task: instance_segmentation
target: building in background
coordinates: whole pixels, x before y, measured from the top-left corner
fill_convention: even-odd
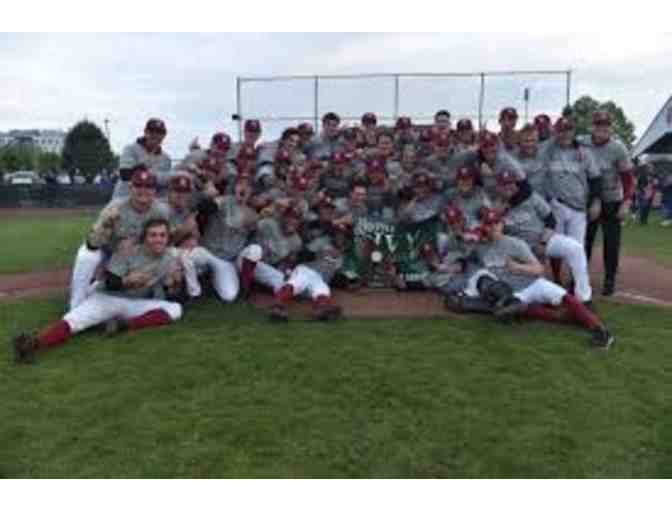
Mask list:
[[[44,152],[48,152],[60,154],[61,153],[65,142],[66,132],[61,130],[12,130],[6,133],[0,132],[0,147],[13,144],[32,145],[40,149]]]

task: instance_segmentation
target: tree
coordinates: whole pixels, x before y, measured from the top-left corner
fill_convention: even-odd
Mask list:
[[[38,159],[41,152],[39,148],[32,144],[22,143],[13,143],[2,148],[0,152],[0,168],[11,172],[21,170],[36,170]]]
[[[591,130],[593,113],[598,110],[605,110],[609,112],[612,118],[612,129],[615,135],[619,137],[626,145],[630,150],[635,140],[635,127],[633,123],[628,120],[623,110],[612,101],[600,102],[589,96],[582,96],[574,102],[572,106],[567,108],[563,111],[563,115],[568,115],[574,120],[577,134],[590,134]]]
[[[47,172],[51,170],[59,170],[62,166],[62,159],[60,155],[52,152],[39,152],[37,159],[37,167],[39,172],[43,173]]]
[[[110,148],[109,141],[98,126],[87,120],[83,120],[78,123],[67,133],[62,154],[63,167],[71,172],[78,168],[89,183],[102,168],[112,168],[114,156]]]

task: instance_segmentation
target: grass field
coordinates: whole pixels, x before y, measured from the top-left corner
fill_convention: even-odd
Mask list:
[[[2,256],[0,262],[0,275],[4,274],[21,273],[66,267],[72,264],[77,250],[90,226],[96,218],[91,213],[84,212],[79,216],[56,216],[46,215],[42,217],[0,217],[0,245],[2,249]]]
[[[247,305],[224,306],[210,301],[192,309],[181,323],[160,330],[136,332],[110,341],[93,332],[78,337],[65,346],[42,354],[36,366],[15,366],[0,359],[0,475],[8,477],[667,477],[672,476],[671,352],[669,345],[672,317],[667,309],[600,303],[600,309],[620,341],[607,353],[588,350],[585,333],[577,328],[536,323],[503,328],[484,318],[379,321],[349,320],[329,325],[306,322],[272,325]],[[62,313],[64,301],[56,297],[0,303],[0,334],[3,338],[21,329],[38,326]]]
[[[46,216],[42,218],[0,218],[0,244],[3,248],[3,255],[0,261],[0,274],[21,273],[68,266],[72,264],[76,251],[89,227],[95,219],[90,213],[82,213],[82,216],[60,217]],[[659,226],[659,217],[653,214],[649,225],[645,227],[631,224],[624,229],[624,253],[650,258],[661,264],[672,266],[672,228],[665,229]]]

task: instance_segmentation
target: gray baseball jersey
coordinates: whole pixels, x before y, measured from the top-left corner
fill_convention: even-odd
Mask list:
[[[138,242],[144,223],[149,220],[159,218],[168,219],[169,213],[165,205],[156,200],[146,212],[138,212],[130,205],[130,199],[126,198],[112,202],[103,209],[88,234],[86,240],[89,247],[102,249],[109,254],[115,252],[120,242],[125,239],[132,239],[134,242]]]
[[[590,151],[602,175],[602,202],[617,202],[622,201],[624,197],[623,188],[620,178],[621,169],[619,167],[623,162],[627,163],[626,168],[630,168],[631,164],[628,151],[624,143],[619,139],[612,137],[606,144],[596,145],[589,134],[578,138],[579,143]]]
[[[210,216],[201,240],[201,244],[217,257],[228,260],[233,260],[248,243],[251,233],[255,230],[258,217],[256,212],[251,207],[238,205],[233,195],[227,195],[217,199],[218,211]]]
[[[563,148],[553,144],[546,153],[546,182],[545,189],[547,197],[557,200],[567,206],[578,211],[584,211],[587,207],[589,189],[588,180],[600,176],[600,171],[588,149]]]
[[[256,243],[262,247],[264,261],[273,266],[275,266],[297,255],[301,250],[303,246],[302,240],[298,233],[290,235],[284,234],[279,221],[274,218],[265,218],[259,221],[256,236]]]
[[[132,168],[138,165],[142,164],[146,165],[157,178],[159,187],[166,187],[171,174],[171,161],[170,156],[160,149],[158,152],[148,152],[142,142],[142,138],[134,143],[124,148],[120,157],[120,168]],[[129,193],[129,181],[117,180],[112,198],[114,200],[127,197]]]
[[[516,159],[526,176],[532,190],[537,193],[543,196],[546,196],[546,191],[545,187],[546,183],[546,172],[547,168],[545,154],[539,149],[534,156],[523,156],[519,154],[517,155]]]
[[[119,277],[123,278],[133,272],[140,272],[150,274],[151,279],[148,285],[137,289],[123,289],[119,291],[111,291],[103,289],[104,293],[134,298],[155,299],[165,299],[164,285],[165,279],[171,268],[177,261],[176,251],[168,250],[158,257],[146,251],[143,246],[139,246],[135,252],[131,254],[114,253],[108,264],[107,271]]]
[[[538,260],[527,243],[521,239],[509,236],[506,236],[496,241],[480,246],[477,250],[477,255],[483,267],[494,274],[497,278],[511,285],[516,290],[523,290],[538,278],[533,276],[513,274],[506,267],[507,258],[510,258],[516,262],[528,264],[538,262]]]
[[[530,197],[515,206],[508,209],[503,219],[506,234],[512,236],[522,239],[531,246],[534,246],[540,242],[545,229],[544,219],[552,212],[550,205],[537,193],[534,191]]]

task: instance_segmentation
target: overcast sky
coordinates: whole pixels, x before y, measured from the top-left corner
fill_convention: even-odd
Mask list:
[[[103,120],[109,117],[112,146],[116,152],[139,135],[148,116],[159,116],[167,122],[169,134],[164,145],[173,158],[183,157],[190,140],[197,136],[205,144],[214,131],[225,130],[237,137],[237,127],[229,119],[236,109],[236,77],[299,74],[466,72],[521,70],[572,69],[572,101],[586,93],[601,101],[610,99],[622,106],[641,134],[672,92],[672,34],[640,34],[635,38],[614,34],[597,35],[585,34],[365,34],[361,33],[287,34],[0,34],[0,76],[3,92],[0,96],[0,131],[16,128],[67,129],[84,116],[103,127]],[[400,114],[430,115],[439,108],[446,107],[457,117],[476,114],[478,101],[478,79],[426,80],[402,80],[400,87]],[[358,115],[371,109],[381,115],[392,115],[394,106],[393,82],[389,80],[327,81],[320,84],[320,113],[333,109],[345,115]],[[487,80],[485,112],[489,118],[501,107],[513,105],[523,112],[522,88],[531,88],[530,115],[545,110],[555,116],[565,101],[564,77]],[[243,115],[313,115],[313,82],[243,85]],[[266,136],[270,137],[281,127],[279,123]]]

